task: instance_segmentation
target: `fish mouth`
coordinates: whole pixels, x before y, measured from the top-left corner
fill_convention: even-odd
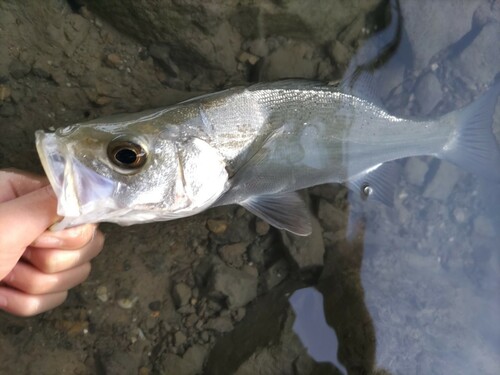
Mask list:
[[[81,163],[74,157],[68,144],[60,141],[55,133],[46,133],[40,130],[35,133],[37,151],[45,172],[58,199],[57,213],[65,219],[55,225],[53,229],[60,229],[86,223],[97,222],[105,214],[116,209],[116,205],[112,198],[117,186],[116,182],[99,174]]]

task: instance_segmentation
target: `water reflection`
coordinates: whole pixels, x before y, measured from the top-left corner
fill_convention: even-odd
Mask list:
[[[328,246],[325,267],[317,286],[299,290],[289,298],[296,317],[294,330],[311,357],[318,361],[332,363],[338,373],[361,374],[500,374],[500,297],[500,255],[497,248],[500,238],[500,188],[497,184],[479,179],[447,163],[430,158],[415,158],[401,161],[402,170],[393,208],[376,203],[351,200],[350,214],[345,225],[351,227],[360,222],[364,223],[355,240],[332,241]],[[473,27],[447,46],[440,55],[429,56],[425,64],[412,58],[426,46],[415,45],[414,27],[417,15],[408,11],[416,8],[411,1],[401,1],[403,12],[403,34],[398,47],[384,65],[377,66],[376,76],[383,102],[395,113],[416,116],[431,116],[459,108],[471,101],[471,90],[490,85],[492,81],[481,81],[482,73],[477,74],[478,80],[471,84],[470,77],[458,76],[457,60],[467,49],[478,44],[491,26],[480,13],[479,1],[473,5],[475,13],[463,5],[454,15],[469,16]],[[418,90],[427,73],[439,77],[441,86],[435,90],[455,88],[450,100],[442,98],[431,105]],[[499,57],[485,61],[484,71],[492,71],[490,77],[497,75],[500,61]],[[441,8],[435,5],[433,19],[447,19],[443,12],[450,9],[449,2],[443,2]],[[339,237],[331,234],[346,228],[326,228],[325,237]],[[498,102],[493,133],[500,132]],[[393,84],[395,74],[404,82]]]

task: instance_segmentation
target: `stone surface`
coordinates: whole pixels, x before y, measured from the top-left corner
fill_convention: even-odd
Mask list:
[[[412,184],[418,186],[422,186],[425,180],[429,167],[427,163],[420,158],[414,157],[409,158],[405,165],[404,170],[405,176],[408,181]]]
[[[172,295],[175,303],[178,308],[184,306],[188,304],[192,294],[191,289],[187,284],[183,283],[179,283],[174,286],[174,287],[172,291]]]
[[[443,94],[440,83],[434,73],[430,72],[419,79],[418,83],[416,87],[415,94],[416,99],[420,107],[420,112],[422,116],[427,115],[440,103]]]
[[[446,162],[440,162],[439,166],[432,179],[427,185],[424,191],[423,196],[430,198],[439,200],[444,201],[448,199],[452,192],[456,184],[460,177],[461,173],[458,168],[451,164]]]
[[[245,272],[236,270],[224,265],[215,265],[212,269],[209,278],[209,283],[208,283],[210,294],[216,297],[222,297],[226,299],[227,306],[231,309],[243,306],[252,300],[257,296],[257,278]]]
[[[247,249],[247,244],[241,242],[239,243],[230,244],[221,246],[218,250],[218,253],[222,260],[228,265],[237,268],[241,268],[244,263],[243,255]]]

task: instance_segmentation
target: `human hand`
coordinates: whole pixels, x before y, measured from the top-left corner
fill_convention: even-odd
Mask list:
[[[95,225],[84,225],[53,233],[47,229],[58,219],[56,211],[57,199],[52,189],[45,178],[13,170],[0,170],[0,308],[13,314],[23,316],[31,316],[56,307],[66,299],[68,290],[84,281],[88,277],[90,270],[90,260],[100,252],[105,238]]]

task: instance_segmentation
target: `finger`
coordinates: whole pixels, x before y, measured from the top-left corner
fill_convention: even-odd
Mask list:
[[[54,222],[57,220],[56,208],[57,200],[55,194],[49,185],[15,199],[0,204],[0,280],[10,271],[17,262],[28,245],[43,232]]]
[[[49,310],[63,303],[67,296],[67,291],[42,295],[30,295],[17,290],[2,286],[0,286],[0,309],[1,309],[15,315],[27,317],[28,316],[32,316]]]
[[[0,194],[0,202],[10,200],[29,193],[42,187],[48,184],[47,178],[45,177],[14,169],[4,169],[0,171],[0,183],[1,187]]]
[[[2,281],[3,284],[10,286],[26,293],[36,295],[61,292],[69,289],[83,282],[88,277],[91,268],[89,263],[85,263],[72,269],[52,274],[47,274],[42,272],[30,264],[19,262],[12,270]]]
[[[48,230],[42,233],[39,237],[35,239],[31,245],[32,247],[45,248],[56,248],[69,250],[81,248],[91,241],[97,228],[96,224],[85,224],[87,225],[82,225],[55,232]]]
[[[104,240],[104,236],[100,231],[96,231],[94,238],[82,248],[77,250],[46,249],[40,248],[30,248],[23,254],[23,258],[42,272],[52,274],[73,268],[89,261],[98,255],[103,248]]]

